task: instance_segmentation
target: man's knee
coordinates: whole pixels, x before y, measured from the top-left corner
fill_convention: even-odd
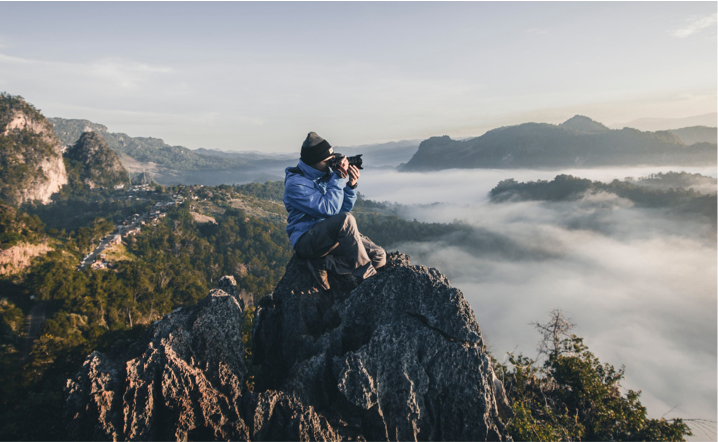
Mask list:
[[[377,268],[383,267],[386,263],[386,251],[382,248],[378,248],[373,251],[373,257],[371,258],[373,263],[374,267]]]
[[[349,212],[342,212],[334,216],[338,224],[339,224],[344,228],[352,227],[356,227],[356,220],[354,216]]]

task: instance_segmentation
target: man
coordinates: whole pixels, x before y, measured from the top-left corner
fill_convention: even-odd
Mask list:
[[[331,170],[328,163],[335,156],[330,144],[314,132],[310,132],[302,145],[300,161],[297,166],[286,169],[284,200],[285,207],[288,212],[287,231],[291,243],[298,257],[307,260],[307,265],[320,286],[326,291],[330,288],[326,271],[344,275],[352,274],[361,280],[371,277],[386,263],[386,253],[382,248],[362,237],[357,229],[355,217],[350,213],[356,200],[356,188],[360,173],[356,166],[350,166],[345,157],[335,171]]]

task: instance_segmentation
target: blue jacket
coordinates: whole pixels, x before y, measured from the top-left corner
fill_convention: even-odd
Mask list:
[[[293,248],[301,236],[319,222],[341,212],[350,212],[356,200],[356,191],[347,186],[347,179],[342,178],[334,172],[322,172],[306,164],[300,160],[297,166],[285,169],[285,187],[283,201],[288,212],[287,223],[287,232]]]

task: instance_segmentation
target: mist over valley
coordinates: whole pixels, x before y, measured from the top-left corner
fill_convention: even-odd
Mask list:
[[[492,201],[490,193],[501,181],[512,178],[518,182],[551,183],[557,176],[568,175],[610,184],[614,180],[662,188],[694,188],[710,196],[715,211],[715,167],[663,167],[565,169],[556,171],[487,169],[475,170],[454,169],[425,173],[396,173],[366,171],[359,189],[367,199],[387,202],[386,209],[405,219],[434,223],[459,223],[466,228],[431,241],[403,242],[392,246],[411,255],[417,262],[441,269],[464,293],[475,312],[493,354],[501,360],[508,351],[535,356],[538,337],[529,324],[542,319],[551,309],[560,308],[579,325],[576,330],[603,361],[626,366],[625,388],[642,389],[642,401],[656,418],[673,409],[667,416],[712,418],[716,411],[716,251],[715,216],[692,215],[678,216],[671,207],[645,208],[631,200],[600,189],[561,200],[520,200]]]

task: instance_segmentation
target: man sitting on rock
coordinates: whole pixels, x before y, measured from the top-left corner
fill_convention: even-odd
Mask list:
[[[350,213],[356,200],[356,188],[360,173],[357,167],[349,165],[345,157],[333,172],[328,165],[334,154],[330,144],[314,132],[310,132],[302,145],[300,161],[297,166],[286,169],[284,197],[283,201],[288,212],[287,231],[291,243],[298,257],[307,260],[308,267],[324,291],[330,288],[327,271],[342,275],[352,274],[361,280],[371,277],[386,263],[386,254],[383,249],[360,235],[354,216]]]

